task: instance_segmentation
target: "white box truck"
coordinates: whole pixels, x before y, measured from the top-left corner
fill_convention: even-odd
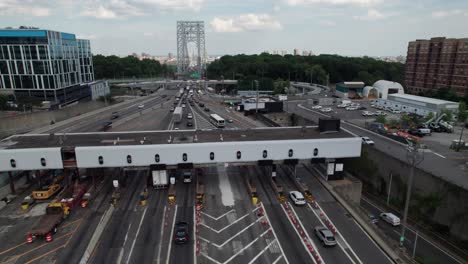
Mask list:
[[[182,107],[176,107],[173,113],[173,117],[174,123],[176,123],[177,124],[181,122],[182,118],[183,111]]]
[[[152,171],[152,179],[153,187],[157,189],[167,188],[168,186],[168,178],[166,170],[154,170],[156,171]]]

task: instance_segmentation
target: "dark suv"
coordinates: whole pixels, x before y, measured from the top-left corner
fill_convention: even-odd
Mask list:
[[[189,242],[189,224],[186,222],[181,221],[177,223],[176,223],[175,227],[174,242],[177,244],[184,244]]]

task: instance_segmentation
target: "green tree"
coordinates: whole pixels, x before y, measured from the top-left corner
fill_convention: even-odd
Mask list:
[[[171,74],[168,66],[163,67],[158,61],[148,59],[144,59],[140,61],[137,57],[129,56],[122,58],[112,55],[113,56],[94,55],[93,60],[94,70],[96,79],[117,78],[132,78],[166,76]]]
[[[442,109],[440,115],[445,114],[445,116],[441,119],[447,122],[451,122],[453,119],[453,115],[452,111],[446,109]]]
[[[400,124],[400,122],[396,119],[393,118],[388,121],[389,122],[389,126],[392,128],[398,128]]]
[[[288,80],[285,81],[281,79],[279,79],[274,82],[274,88],[273,93],[276,94],[284,94],[285,92],[285,88],[287,88],[291,85],[290,84]]]
[[[8,96],[4,95],[0,95],[0,110],[7,110],[8,106],[7,107]]]
[[[433,118],[434,118],[434,116],[433,112],[429,112],[429,114],[425,117],[425,121],[429,121],[430,120]]]
[[[376,117],[375,121],[379,123],[386,124],[386,117],[384,115],[380,115]]]
[[[221,75],[228,76],[232,76],[232,72],[243,77],[235,79],[248,78],[253,75],[253,79],[258,79],[263,75],[265,78],[289,80],[305,82],[310,82],[312,77],[312,82],[325,84],[328,72],[331,84],[343,81],[348,81],[360,79],[370,85],[378,79],[384,79],[401,82],[404,78],[404,65],[399,63],[393,63],[380,61],[370,58],[357,58],[323,54],[318,56],[292,56],[290,55],[282,56],[263,53],[259,55],[246,55],[224,56],[208,65],[207,74],[210,79],[218,79]]]
[[[360,71],[359,73],[358,71],[357,78],[356,77],[355,81],[361,81],[365,83],[367,85],[372,85],[373,83],[371,82],[375,79],[374,78],[369,72],[365,71]]]

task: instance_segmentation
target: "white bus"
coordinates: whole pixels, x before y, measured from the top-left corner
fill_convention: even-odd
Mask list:
[[[211,114],[210,117],[210,122],[214,125],[219,128],[221,128],[225,127],[225,120],[223,118],[216,114]]]

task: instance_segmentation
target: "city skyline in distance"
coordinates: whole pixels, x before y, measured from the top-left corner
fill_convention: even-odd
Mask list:
[[[214,1],[210,0],[150,1],[95,1],[87,0],[77,3],[70,1],[51,1],[47,3],[37,0],[31,0],[27,9],[21,0],[7,2],[0,12],[0,27],[18,27],[22,25],[66,32],[75,32],[79,38],[90,39],[94,54],[125,56],[134,53],[163,54],[176,53],[176,20],[204,20],[206,27],[206,45],[208,55],[239,54],[258,54],[267,50],[286,50],[290,52],[295,49],[311,51],[315,54],[337,54],[345,56],[369,56],[374,57],[406,55],[408,42],[418,39],[428,39],[434,37],[461,38],[468,37],[465,26],[468,22],[468,3],[460,0],[443,1],[439,0],[420,1],[384,0],[308,0],[250,1],[246,3],[231,3],[226,0]]]

